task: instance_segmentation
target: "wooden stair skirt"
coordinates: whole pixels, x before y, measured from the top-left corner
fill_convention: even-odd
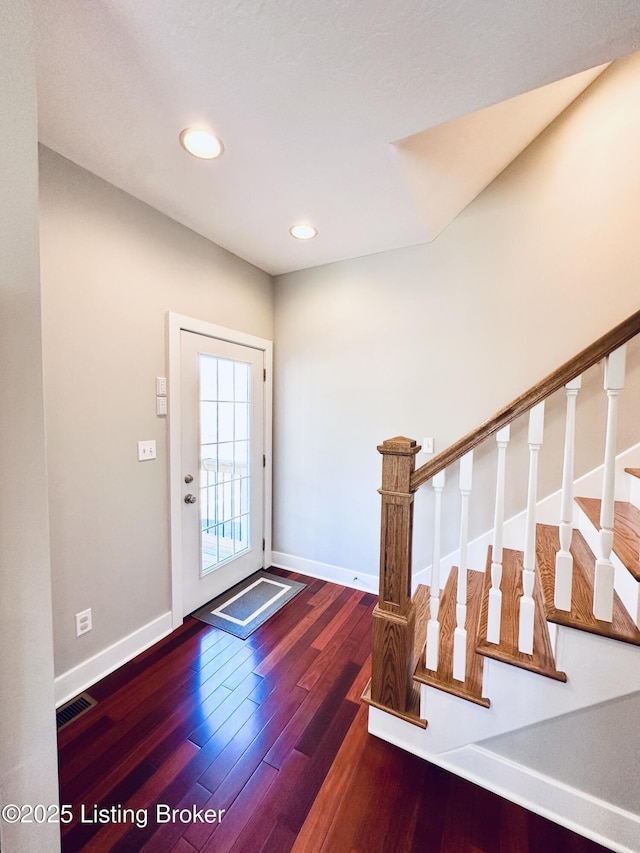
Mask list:
[[[569,613],[554,607],[555,557],[560,547],[558,527],[540,523],[536,527],[536,555],[537,567],[533,597],[535,602],[534,648],[532,656],[518,651],[518,613],[522,593],[523,552],[504,548],[503,552],[501,640],[499,644],[490,643],[487,638],[488,602],[491,583],[491,546],[488,550],[485,573],[468,569],[468,585],[466,678],[464,682],[453,679],[453,641],[456,624],[456,595],[458,568],[452,567],[441,595],[439,608],[440,632],[439,662],[437,672],[426,669],[426,626],[429,615],[430,588],[421,584],[412,598],[415,642],[415,667],[411,700],[404,711],[395,710],[371,699],[370,684],[362,697],[365,702],[423,727],[428,723],[419,714],[419,685],[423,684],[446,692],[486,708],[490,708],[490,698],[483,694],[483,659],[490,658],[562,682],[567,682],[566,673],[557,670],[548,622],[600,635],[617,641],[640,645],[640,631],[615,592],[612,623],[601,621],[594,617],[592,609],[595,555],[580,532],[574,529],[571,547],[574,563],[572,608]],[[614,549],[627,566],[634,578],[640,582],[638,547],[640,543],[640,510],[628,504],[616,503]],[[597,526],[600,501],[576,497],[577,502]]]

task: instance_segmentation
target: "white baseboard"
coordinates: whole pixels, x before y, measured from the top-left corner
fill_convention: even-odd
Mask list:
[[[71,699],[126,663],[173,631],[171,611],[148,623],[55,679],[55,694],[56,708]]]
[[[272,551],[272,566],[307,575],[316,578],[371,593],[377,594],[379,584],[378,577],[366,573],[356,572],[340,567],[280,552]]]

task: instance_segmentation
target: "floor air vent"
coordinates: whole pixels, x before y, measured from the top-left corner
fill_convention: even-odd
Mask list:
[[[57,724],[57,730],[58,732],[98,703],[88,693],[83,693],[64,704],[58,709],[56,714]]]

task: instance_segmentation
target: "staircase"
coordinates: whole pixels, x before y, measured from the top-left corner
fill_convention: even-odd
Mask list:
[[[630,721],[640,709],[640,444],[617,453],[618,401],[624,386],[627,344],[640,333],[640,311],[462,439],[416,470],[417,443],[399,436],[378,447],[383,457],[380,598],[374,614],[372,678],[362,698],[369,704],[369,731],[547,816],[615,850],[640,852],[640,776],[635,759],[640,739]],[[602,361],[607,413],[604,463],[574,484],[576,401],[584,374]],[[545,401],[558,392],[567,397],[561,491],[541,501],[538,494],[538,467],[544,439]],[[526,511],[504,522],[507,458],[511,424],[528,417],[528,469]],[[416,584],[412,577],[414,495],[431,483],[432,549],[429,584]],[[472,496],[473,454],[494,440],[496,445],[495,494]],[[469,505],[477,500],[493,502],[494,529],[469,542]],[[443,511],[443,499],[451,499],[451,472],[458,476],[459,540],[456,550],[441,559],[442,542],[451,540],[452,512]],[[634,387],[635,403],[638,412],[640,396]]]

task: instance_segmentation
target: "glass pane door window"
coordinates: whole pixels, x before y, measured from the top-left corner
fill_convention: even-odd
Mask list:
[[[200,467],[199,480],[201,543],[201,575],[208,573],[230,559],[251,548],[251,487],[251,364],[200,353],[199,359],[200,437]]]

